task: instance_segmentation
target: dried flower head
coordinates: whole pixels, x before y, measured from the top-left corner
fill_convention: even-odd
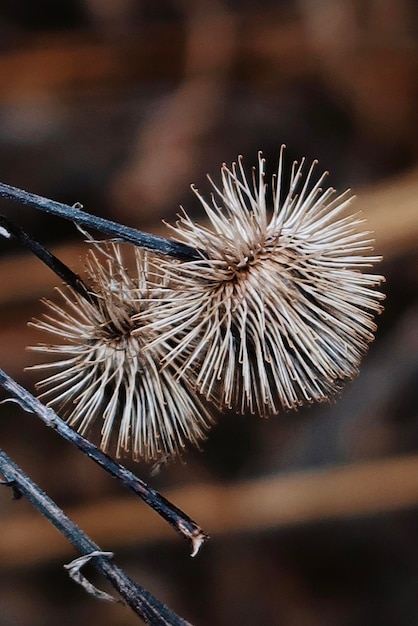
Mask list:
[[[139,319],[157,335],[150,345],[153,350],[163,342],[173,345],[162,359],[166,367],[179,363],[178,377],[185,379],[194,371],[196,388],[215,404],[266,415],[314,401],[324,401],[341,389],[343,382],[354,377],[375,330],[373,315],[381,311],[382,294],[375,290],[383,278],[364,271],[380,258],[371,255],[372,243],[368,232],[358,229],[363,220],[356,215],[344,213],[352,198],[348,192],[336,196],[334,188],[322,189],[325,174],[314,180],[315,163],[303,174],[304,162],[293,165],[288,189],[283,186],[283,148],[270,190],[265,182],[264,159],[259,155],[258,170],[253,170],[252,179],[248,181],[241,159],[229,169],[225,164],[221,169],[222,189],[212,183],[215,193],[210,204],[194,189],[209,219],[209,226],[196,225],[184,211],[174,229],[174,239],[201,251],[201,259],[164,265],[172,292],[164,300],[140,314]]]
[[[48,398],[48,404],[57,406],[70,425],[83,434],[88,434],[96,420],[102,420],[101,435],[101,448],[108,452],[114,434],[118,432],[116,450],[117,456],[130,451],[134,459],[152,460],[174,456],[189,441],[196,445],[205,435],[211,420],[201,403],[194,395],[187,380],[178,381],[175,376],[175,366],[160,371],[160,359],[171,348],[164,340],[153,349],[144,351],[144,344],[154,338],[155,334],[146,332],[134,335],[133,316],[147,307],[146,299],[151,297],[151,286],[157,294],[160,286],[158,269],[148,254],[135,247],[135,268],[130,272],[125,268],[121,245],[111,244],[90,252],[86,267],[87,277],[94,296],[91,302],[69,287],[59,291],[63,301],[62,306],[46,300],[49,313],[32,323],[36,328],[59,338],[59,344],[42,344],[32,349],[58,357],[56,361],[34,366],[35,369],[53,369],[57,371],[37,384],[38,388],[43,391],[41,398]]]

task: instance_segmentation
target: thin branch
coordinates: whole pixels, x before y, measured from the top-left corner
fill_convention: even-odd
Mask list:
[[[194,260],[200,258],[198,252],[192,247],[157,236],[99,217],[91,215],[80,209],[33,194],[0,182],[0,196],[32,207],[39,210],[70,220],[84,227],[92,229],[155,252],[174,257],[180,260]]]
[[[57,275],[83,297],[93,304],[97,304],[97,299],[95,295],[89,288],[79,275],[74,272],[40,243],[34,239],[20,227],[4,216],[0,214],[0,228],[4,229],[9,235],[14,237],[35,255]]]
[[[118,463],[102,452],[93,444],[70,428],[52,409],[47,407],[3,371],[0,368],[0,385],[14,396],[24,410],[34,413],[48,426],[52,428],[68,441],[72,443],[85,454],[114,477],[121,481],[123,485],[135,493],[164,519],[181,535],[190,541],[192,545],[192,556],[196,555],[202,544],[208,537],[192,519],[122,465]]]
[[[0,470],[6,480],[6,484],[26,497],[37,510],[41,513],[61,532],[82,555],[101,552],[100,547],[96,544],[73,522],[64,513],[5,453],[0,449]],[[96,554],[91,560],[92,565],[107,579],[131,608],[139,616],[148,624],[155,626],[190,626],[190,624],[174,613],[150,593],[130,578],[106,556],[102,554]]]

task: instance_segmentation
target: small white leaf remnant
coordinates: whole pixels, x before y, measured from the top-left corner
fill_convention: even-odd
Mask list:
[[[70,578],[83,587],[86,591],[97,599],[115,603],[123,603],[122,601],[95,587],[81,572],[81,568],[93,559],[99,557],[106,557],[113,558],[113,552],[94,551],[88,554],[75,559],[68,564],[64,564],[64,568],[68,571]]]
[[[5,238],[11,238],[11,234],[10,233],[5,227],[1,226],[0,227],[0,236],[1,236]]]

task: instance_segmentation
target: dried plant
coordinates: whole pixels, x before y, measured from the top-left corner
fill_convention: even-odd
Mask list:
[[[384,278],[367,270],[380,259],[372,254],[372,240],[358,215],[345,212],[351,200],[349,192],[337,196],[332,188],[321,189],[326,174],[314,179],[315,162],[303,177],[304,162],[293,165],[288,187],[283,184],[283,148],[270,190],[265,181],[265,164],[262,156],[249,181],[242,163],[222,167],[222,188],[215,186],[211,205],[195,190],[209,221],[208,227],[194,223],[184,211],[174,229],[174,242],[158,238],[0,183],[0,194],[133,243],[134,266],[128,271],[120,243],[96,243],[88,258],[85,282],[22,230],[0,215],[0,236],[17,238],[63,279],[67,286],[59,290],[63,304],[46,301],[48,312],[33,324],[37,329],[59,337],[58,344],[42,344],[35,349],[58,360],[34,366],[40,370],[51,369],[56,371],[39,383],[43,397],[60,410],[71,426],[86,434],[102,418],[101,448],[108,451],[115,436],[117,456],[129,450],[134,458],[148,460],[175,456],[188,441],[197,445],[209,427],[212,419],[199,399],[199,393],[220,406],[266,415],[315,401],[327,400],[355,375],[375,331],[374,315],[380,312],[383,296],[377,288]],[[84,559],[98,558],[97,566],[148,624],[182,625],[187,623],[130,580],[68,519],[64,530],[62,512],[0,451],[0,470],[16,494],[24,494],[80,549]],[[78,434],[1,370],[0,383],[26,410],[30,410],[136,492],[181,534],[191,540],[195,555],[206,536],[193,520]]]
[[[120,244],[98,245],[86,264],[90,298],[77,283],[60,291],[64,305],[47,302],[49,314],[34,323],[38,329],[61,337],[59,345],[39,345],[36,350],[58,356],[58,361],[35,366],[59,370],[38,384],[49,404],[57,406],[72,426],[87,435],[100,415],[103,419],[100,448],[108,452],[113,437],[117,437],[116,455],[131,451],[135,460],[165,459],[177,454],[188,440],[197,446],[211,424],[211,418],[197,396],[201,394],[221,408],[255,412],[264,416],[312,402],[328,400],[355,376],[375,330],[374,315],[380,312],[383,295],[376,289],[384,278],[367,270],[380,259],[372,254],[373,242],[360,216],[346,211],[353,197],[348,191],[338,195],[332,187],[322,189],[326,174],[315,177],[315,161],[305,175],[303,162],[293,164],[288,186],[284,181],[284,151],[282,147],[276,173],[269,188],[265,179],[265,163],[262,155],[248,179],[242,161],[221,169],[222,187],[215,186],[210,204],[194,189],[206,213],[209,225],[198,225],[184,212],[174,227],[174,242],[145,236],[145,247],[154,246],[154,254],[146,253],[135,247],[135,266],[131,272],[126,270]],[[88,222],[86,214],[74,210],[73,216]]]
[[[210,204],[194,189],[209,219],[210,226],[197,225],[184,211],[173,230],[175,240],[200,251],[200,258],[174,264],[167,260],[163,264],[172,292],[161,301],[153,304],[135,318],[142,325],[134,334],[154,332],[156,337],[148,344],[149,350],[172,344],[162,359],[163,370],[178,362],[178,378],[185,381],[192,371],[197,371],[195,384],[199,392],[218,405],[266,415],[315,401],[325,401],[341,389],[343,382],[356,376],[359,365],[376,328],[373,316],[381,311],[382,294],[376,288],[384,278],[364,271],[380,259],[371,254],[373,242],[369,233],[361,228],[363,221],[358,214],[345,214],[352,197],[348,191],[338,196],[332,188],[322,189],[326,173],[314,180],[315,161],[304,178],[304,162],[294,163],[288,189],[283,184],[283,149],[281,149],[277,173],[269,190],[265,180],[265,160],[259,155],[258,168],[248,181],[241,159],[229,169],[225,164],[221,169],[222,189],[212,183],[215,193]]]
[[[37,384],[42,393],[40,398],[59,409],[61,415],[68,420],[69,424],[84,435],[90,433],[96,421],[102,419],[100,447],[105,451],[111,450],[111,442],[117,432],[116,456],[130,451],[134,460],[153,460],[171,457],[179,453],[188,441],[196,445],[203,439],[211,421],[209,414],[191,389],[188,379],[177,380],[175,363],[160,372],[160,361],[171,348],[167,342],[161,342],[154,349],[143,350],[155,337],[155,331],[134,334],[133,316],[147,308],[147,300],[157,296],[162,286],[157,264],[148,254],[138,248],[134,249],[135,263],[131,270],[126,269],[121,245],[113,243],[91,250],[86,266],[87,280],[92,296],[91,301],[70,287],[58,290],[63,304],[45,301],[48,311],[43,318],[31,323],[38,329],[59,338],[59,344],[42,344],[31,349],[53,356],[58,360],[33,366],[37,370],[58,370]],[[151,294],[151,284],[155,292]]]

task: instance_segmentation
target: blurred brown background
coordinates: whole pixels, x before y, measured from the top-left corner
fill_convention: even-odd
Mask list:
[[[265,420],[228,414],[220,418],[201,454],[194,451],[152,478],[149,467],[138,465],[133,469],[199,521],[212,539],[193,560],[186,545],[144,506],[34,418],[8,403],[0,407],[0,444],[89,534],[141,583],[196,626],[410,626],[418,623],[418,237],[417,28],[415,0],[216,1],[74,0],[51,1],[8,0],[0,4],[0,181],[71,204],[79,200],[88,211],[144,229],[162,232],[161,219],[174,220],[179,203],[198,213],[189,183],[208,190],[207,171],[216,179],[220,164],[243,154],[247,164],[255,163],[258,149],[273,163],[282,143],[288,144],[287,158],[319,158],[321,169],[331,170],[330,183],[340,189],[352,186],[376,236],[376,250],[386,257],[379,270],[386,275],[386,310],[379,320],[379,331],[357,379],[336,403]],[[98,603],[69,580],[61,565],[77,555],[25,501],[11,502],[6,489],[0,493],[0,626],[71,626],[75,624],[130,625],[140,621],[126,608]],[[33,377],[22,369],[35,359],[24,348],[37,340],[25,322],[40,313],[39,297],[51,295],[57,277],[13,243],[3,240],[0,249],[0,367],[33,390]],[[53,249],[71,268],[81,268],[85,247],[74,226],[2,200],[2,210]]]

